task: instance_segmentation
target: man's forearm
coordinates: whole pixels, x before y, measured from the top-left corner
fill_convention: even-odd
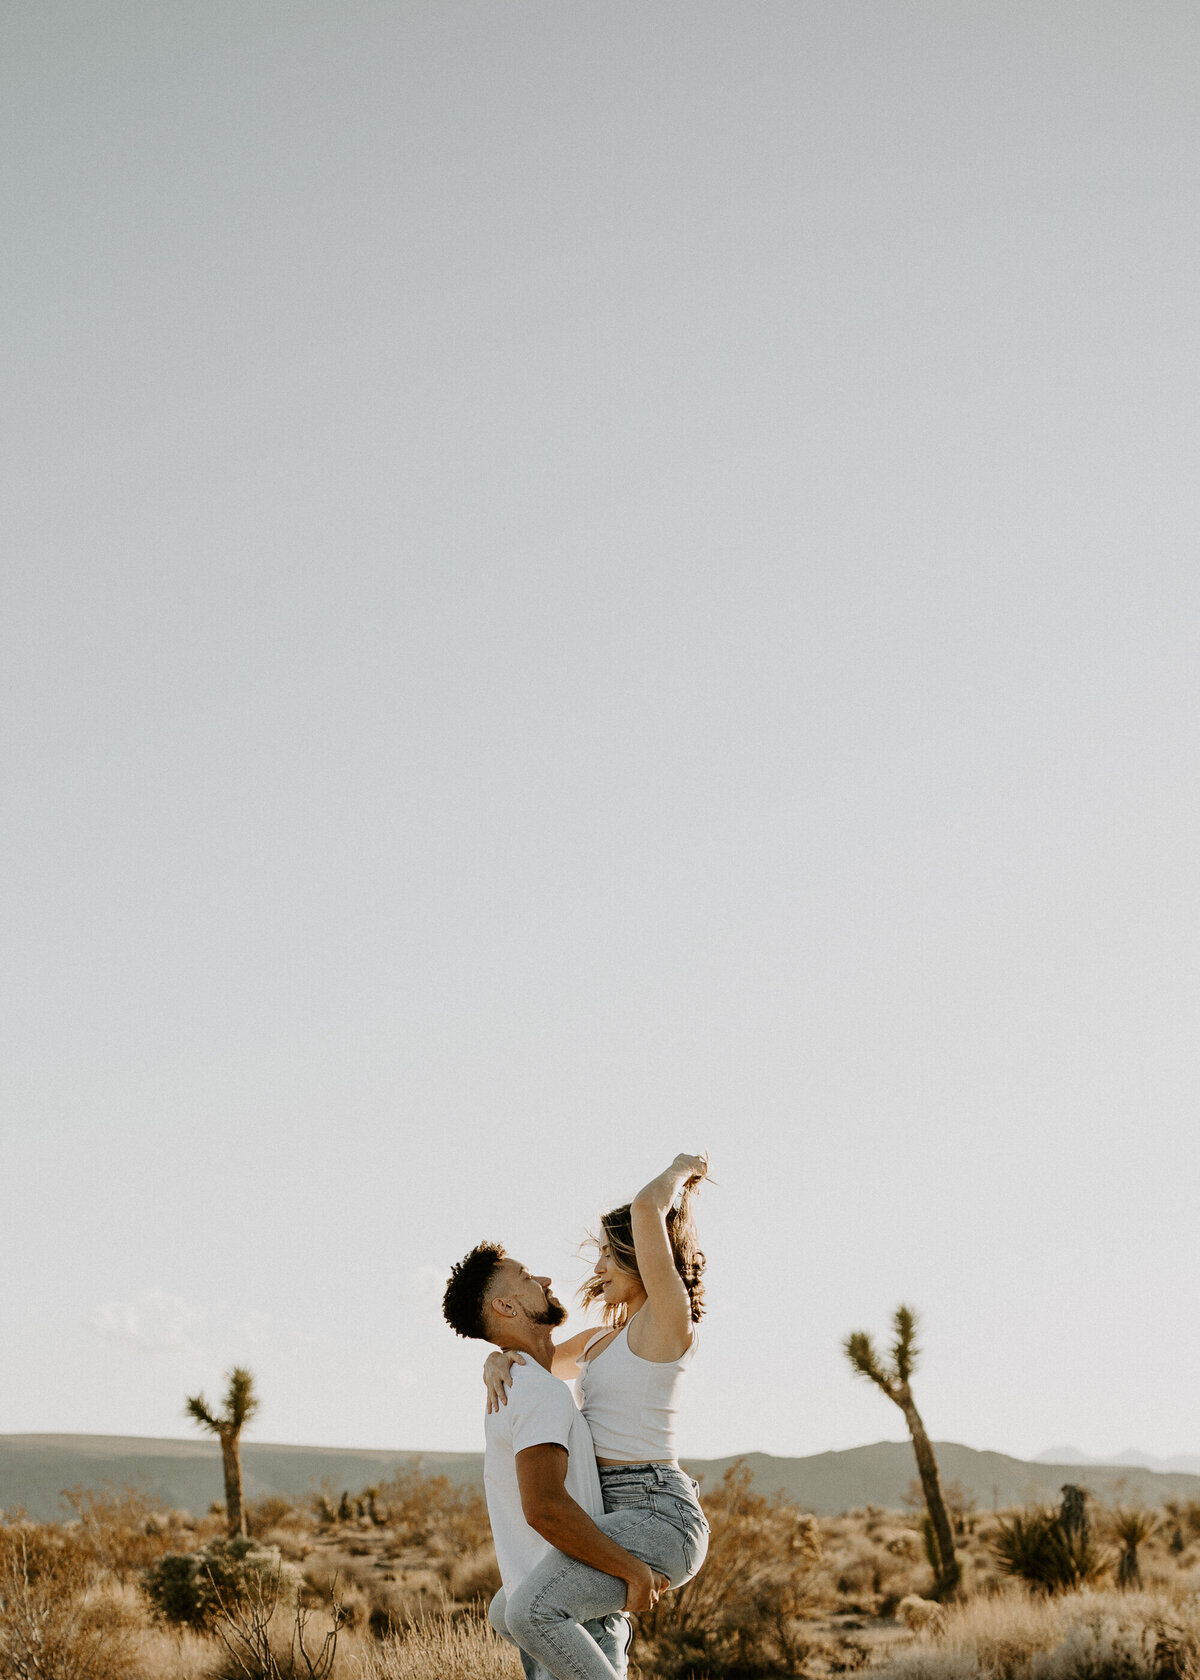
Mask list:
[[[636,1572],[647,1567],[600,1529],[581,1507],[565,1491],[561,1499],[540,1503],[534,1511],[526,1513],[526,1521],[548,1542],[566,1555],[628,1583]]]

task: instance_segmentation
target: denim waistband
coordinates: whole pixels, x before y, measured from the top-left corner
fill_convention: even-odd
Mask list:
[[[690,1489],[694,1484],[677,1463],[651,1463],[640,1464],[597,1466],[602,1482],[623,1479],[662,1486],[683,1480]]]

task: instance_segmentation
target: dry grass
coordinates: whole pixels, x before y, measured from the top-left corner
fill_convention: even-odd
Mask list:
[[[139,1680],[210,1680],[215,1655],[212,1640],[186,1629],[167,1629],[152,1624],[141,1628],[136,1636],[133,1669]]]
[[[893,1680],[1200,1680],[1200,1505],[1169,1506],[1138,1547],[1143,1592],[1099,1590],[1036,1598],[998,1573],[995,1549],[1000,1519],[960,1503],[954,1526],[964,1568],[964,1601],[931,1615],[920,1606],[933,1584],[917,1514],[870,1507],[820,1521],[779,1497],[763,1497],[737,1469],[701,1496],[713,1530],[708,1562],[698,1578],[639,1620],[630,1672],[641,1680],[729,1680],[792,1674],[816,1680],[865,1668]],[[343,1505],[351,1516],[335,1520],[340,1494],[310,1506],[273,1498],[251,1506],[252,1527],[298,1574],[311,1648],[332,1633],[331,1596],[344,1605],[328,1680],[522,1680],[516,1652],[492,1635],[481,1613],[498,1580],[484,1504],[477,1491],[411,1470]],[[155,1622],[140,1583],[144,1569],[167,1553],[196,1553],[213,1534],[214,1521],[154,1510],[136,1494],[100,1497],[76,1490],[73,1520],[57,1525],[0,1520],[0,1680],[223,1680],[232,1667],[221,1639]],[[289,1657],[295,1610],[280,1602],[265,1632],[261,1674],[306,1675]],[[1098,1533],[1123,1519],[1095,1510]]]
[[[455,1618],[444,1616],[413,1625],[401,1635],[389,1637],[367,1656],[367,1665],[353,1673],[360,1680],[414,1680],[495,1680],[523,1680],[523,1671],[516,1649],[497,1638],[483,1619],[477,1617]]]
[[[1007,1594],[979,1599],[947,1609],[940,1628],[886,1666],[887,1680],[1197,1680],[1200,1675],[1200,1602],[1163,1593],[1126,1594],[1095,1590],[1049,1598],[1015,1589]]]

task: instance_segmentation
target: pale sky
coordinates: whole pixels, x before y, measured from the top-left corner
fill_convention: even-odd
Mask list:
[[[1026,1456],[1063,1441],[1099,1453],[1200,1451],[1196,1091],[1200,1088],[1200,565],[1200,11],[1181,3],[550,3],[9,0],[0,19],[0,309],[4,402],[2,1175],[0,1430],[184,1435],[183,1396],[245,1360],[264,1397],[257,1439],[416,1449],[480,1447],[482,1346],[455,1342],[438,1309],[448,1265],[485,1235],[571,1289],[583,1232],[682,1149],[710,1149],[717,1183],[702,1198],[711,1298],[681,1443],[687,1454],[808,1453],[903,1434],[899,1413],[848,1376],[840,1340],[910,1300],[926,1322],[917,1396],[933,1435]]]

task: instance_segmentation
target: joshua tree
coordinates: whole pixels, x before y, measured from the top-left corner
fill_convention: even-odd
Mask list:
[[[258,1411],[259,1401],[253,1390],[253,1377],[248,1369],[236,1366],[229,1372],[224,1415],[219,1417],[211,1412],[202,1393],[187,1399],[186,1412],[196,1422],[219,1438],[221,1446],[226,1500],[227,1531],[230,1538],[247,1535],[247,1528],[243,1497],[239,1438],[242,1428]]]
[[[915,1342],[917,1320],[914,1311],[901,1304],[893,1315],[894,1337],[889,1364],[882,1364],[868,1332],[857,1331],[848,1336],[842,1345],[855,1373],[874,1383],[903,1413],[912,1441],[929,1521],[935,1556],[935,1597],[952,1598],[960,1581],[960,1566],[954,1552],[953,1538],[933,1449],[912,1396],[910,1383],[920,1352]]]

